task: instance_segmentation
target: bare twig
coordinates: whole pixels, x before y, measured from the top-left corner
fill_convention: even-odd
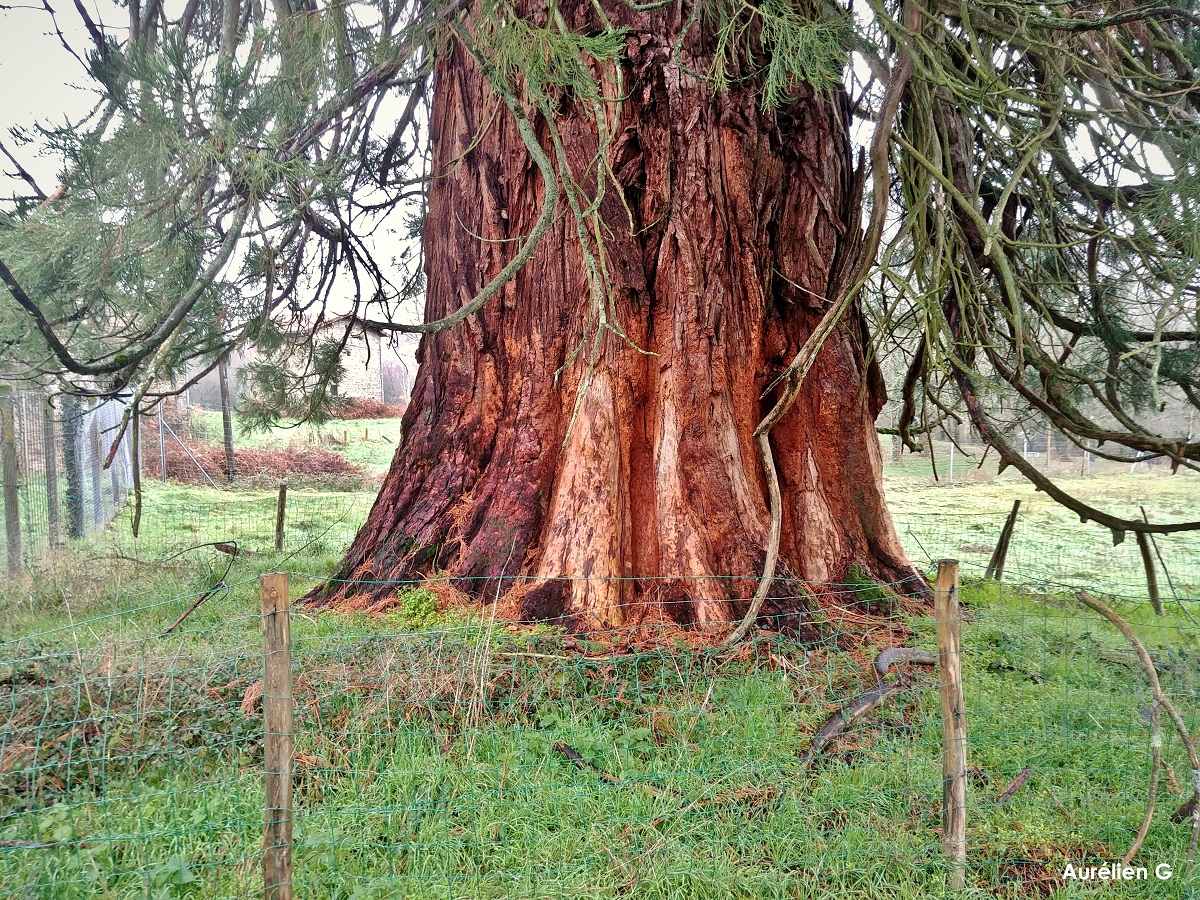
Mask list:
[[[1153,660],[1139,638],[1122,617],[1101,601],[1085,591],[1079,591],[1076,595],[1080,601],[1110,621],[1122,634],[1134,649],[1144,669],[1155,703],[1165,709],[1187,751],[1192,770],[1192,786],[1194,803],[1192,811],[1192,830],[1187,859],[1186,871],[1190,873],[1194,863],[1198,837],[1200,833],[1200,760],[1188,729],[1180,714],[1162,689]]]
[[[1144,817],[1136,837],[1130,849],[1123,859],[1123,865],[1128,865],[1142,846],[1151,823],[1155,807],[1161,762],[1162,737],[1158,703],[1154,702],[1151,707],[1150,719],[1151,731],[1150,745],[1151,759],[1151,769],[1149,778],[1147,802]]]
[[[236,542],[213,542],[214,549],[227,553],[230,557],[225,571],[217,583],[202,594],[166,629],[159,636],[164,637],[170,634],[190,616],[200,605],[223,589],[228,590],[226,581],[234,561],[239,554]]]

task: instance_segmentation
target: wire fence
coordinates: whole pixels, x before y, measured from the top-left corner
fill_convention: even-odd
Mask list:
[[[1009,570],[1025,580],[1041,584],[1052,583],[1066,588],[1094,590],[1123,597],[1145,599],[1148,595],[1147,575],[1137,540],[1131,534],[1114,546],[1111,530],[1073,520],[1068,512],[1053,504],[1030,505],[1025,501],[1016,521],[1007,555]],[[926,566],[941,558],[959,558],[967,574],[978,578],[985,573],[1004,525],[1003,513],[939,513],[926,515],[896,515],[895,522],[900,539],[913,562]],[[1162,599],[1200,599],[1200,532],[1155,535],[1148,542]]]
[[[257,582],[248,579],[207,600],[197,594],[0,644],[0,881],[17,897],[245,897],[263,892],[263,832],[290,822],[291,886],[296,897],[900,897],[937,895],[953,873],[942,828],[946,721],[939,702],[938,619],[909,583],[890,586],[799,584],[774,604],[803,609],[799,628],[761,632],[731,650],[718,647],[721,627],[678,626],[661,606],[624,609],[625,626],[599,629],[574,620],[534,623],[507,622],[472,583],[449,579],[384,585],[396,598],[387,616],[346,617],[295,604],[290,615],[289,686],[266,690],[273,656],[264,649]],[[967,731],[966,884],[998,896],[1043,896],[1071,884],[1071,871],[1117,865],[1136,842],[1129,875],[1110,885],[1118,896],[1190,896],[1197,882],[1186,873],[1195,767],[1167,720],[1169,702],[1188,731],[1200,725],[1198,629],[1173,609],[1160,619],[1133,599],[1107,597],[1152,656],[1161,693],[1154,692],[1137,652],[1119,630],[1059,586],[1010,570],[1016,584],[965,583],[961,626],[963,715]],[[283,771],[268,761],[264,705],[290,709],[292,810],[269,806],[263,784]],[[294,598],[326,582],[298,572],[290,578]],[[1143,840],[1137,838],[1152,789],[1158,797]],[[520,581],[487,588],[503,596]]]
[[[4,462],[0,483],[4,496],[4,522],[8,572],[14,573],[70,540],[83,540],[102,531],[126,503],[133,481],[133,463],[127,434],[113,447],[125,406],[118,401],[83,402],[71,397],[61,397],[53,406],[45,393],[30,391],[15,392],[0,385],[0,453]]]
[[[211,491],[202,488],[174,489],[167,496],[157,493],[154,485],[148,485],[137,536],[132,533],[133,505],[126,508],[106,532],[88,545],[95,551],[148,560],[176,555],[198,546],[216,543],[230,544],[257,556],[280,550],[285,554],[338,555],[343,554],[367,516],[375,498],[375,493],[286,489],[281,509],[280,490]]]

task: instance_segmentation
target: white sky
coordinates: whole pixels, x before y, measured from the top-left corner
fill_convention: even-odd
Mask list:
[[[13,126],[27,128],[38,122],[57,124],[86,115],[97,99],[93,91],[80,87],[90,80],[80,65],[62,46],[54,32],[49,15],[29,0],[18,0],[16,9],[0,9],[0,139],[47,192],[55,188],[61,165],[59,161],[37,154],[32,147],[16,148],[9,132]],[[74,9],[68,5],[51,3],[52,7],[60,10],[59,23],[69,43],[82,55],[92,45]],[[24,192],[23,182],[7,177],[13,168],[6,159],[0,159],[0,167],[6,175],[0,182],[0,195]],[[104,3],[106,17],[111,23],[121,11],[110,3]]]
[[[33,0],[17,0],[15,9],[0,9],[0,140],[48,194],[57,186],[62,165],[61,160],[38,150],[36,143],[20,147],[10,134],[12,128],[31,129],[35,124],[56,125],[84,118],[98,101],[97,94],[88,86],[91,80],[78,61],[61,44],[49,15]],[[51,2],[66,41],[84,60],[92,43],[77,13],[69,3]],[[86,0],[93,18],[121,30],[113,32],[118,41],[124,37],[127,12],[108,0]],[[15,176],[12,164],[0,154],[0,196],[25,195],[31,192],[25,182]],[[399,361],[415,376],[415,339],[402,335],[399,353],[385,352],[385,363]],[[349,310],[333,308],[331,315]]]

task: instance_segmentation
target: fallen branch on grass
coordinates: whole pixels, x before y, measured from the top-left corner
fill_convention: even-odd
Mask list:
[[[938,661],[938,656],[936,652],[919,650],[915,648],[902,647],[900,648],[888,648],[879,653],[873,664],[876,671],[882,679],[887,676],[890,666],[906,663],[913,663],[925,665],[936,665]]]
[[[908,683],[901,679],[893,681],[880,681],[849,704],[833,713],[825,722],[814,738],[809,750],[802,758],[802,763],[806,768],[819,755],[823,748],[847,729],[857,724],[892,694],[908,688]]]
[[[827,745],[849,728],[859,723],[893,694],[909,688],[911,684],[905,672],[899,671],[895,681],[882,680],[834,713],[827,719],[814,737],[811,745],[801,760],[804,767],[809,766]],[[874,661],[874,670],[885,677],[890,666],[908,662],[924,664],[937,664],[937,654],[912,648],[889,648],[882,651]]]

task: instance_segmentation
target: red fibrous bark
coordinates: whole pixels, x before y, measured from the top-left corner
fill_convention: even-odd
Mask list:
[[[567,433],[590,347],[570,356],[590,335],[591,305],[575,222],[565,204],[531,261],[479,312],[452,329],[424,338],[401,445],[377,502],[345,559],[339,585],[321,598],[333,604],[352,594],[395,595],[395,587],[372,583],[439,570],[471,579],[466,589],[491,598],[499,575],[526,575],[519,610],[527,618],[566,616],[599,627],[629,623],[649,584],[675,622],[714,622],[738,618],[762,568],[769,521],[765,479],[753,432],[774,397],[761,395],[816,325],[857,255],[862,189],[855,170],[844,97],[799,86],[785,107],[763,112],[753,79],[723,91],[691,73],[709,68],[697,27],[672,54],[686,11],[677,5],[639,13],[614,4],[609,16],[630,28],[623,68],[624,100],[607,106],[613,140],[604,152],[620,187],[607,183],[602,204],[605,260],[618,318],[630,341],[605,334],[585,400]],[[844,578],[853,563],[884,582],[913,575],[882,498],[880,447],[873,425],[885,398],[880,373],[865,353],[865,329],[856,311],[827,340],[797,402],[771,433],[784,504],[779,576],[824,583]],[[435,173],[425,231],[428,321],[446,316],[472,297],[505,263],[539,216],[544,189],[512,120],[461,46],[438,62],[431,123]],[[581,105],[564,96],[555,114],[573,176],[595,195],[597,130]],[[789,614],[802,607],[798,600],[768,602],[764,615]],[[589,5],[579,3],[570,27],[588,27]],[[547,124],[531,114],[548,149]]]

